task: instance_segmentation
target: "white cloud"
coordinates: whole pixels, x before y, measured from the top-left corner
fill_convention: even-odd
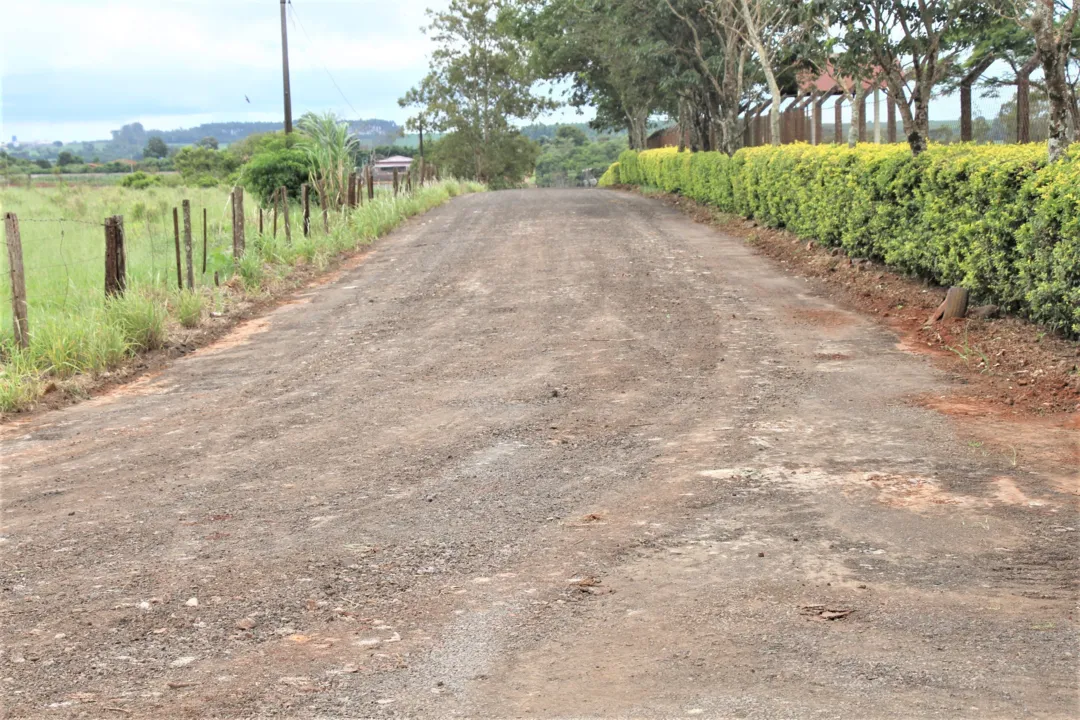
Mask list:
[[[112,72],[127,70],[179,69],[204,70],[223,67],[263,69],[280,67],[280,5],[270,0],[168,0],[113,0],[104,4],[89,0],[17,0],[5,4],[1,34],[4,75],[69,70]],[[429,5],[445,6],[447,0],[397,0],[391,4],[374,0],[295,0],[289,11],[290,65],[297,69],[354,69],[387,70],[416,68],[420,73],[425,67],[430,44],[420,28],[425,24],[424,9]]]

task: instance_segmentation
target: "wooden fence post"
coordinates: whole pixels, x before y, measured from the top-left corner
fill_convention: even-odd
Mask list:
[[[190,200],[184,199],[182,204],[184,227],[184,245],[187,268],[187,284],[189,291],[194,291],[194,268],[192,227],[191,221]]]
[[[394,197],[397,197],[399,190],[399,173],[398,168],[395,167],[393,170],[393,193]]]
[[[291,230],[289,214],[287,187],[283,186],[280,188],[285,236],[287,243],[291,243]]]
[[[278,222],[278,212],[279,190],[275,189],[272,195],[273,203],[273,237],[276,237]]]
[[[207,270],[207,252],[208,236],[207,213],[207,209],[203,208],[203,242],[202,265],[202,274],[205,274]]]
[[[425,159],[422,155],[419,164],[419,171],[418,176],[419,186],[424,186],[426,168]]]
[[[10,278],[12,293],[12,304],[15,341],[20,348],[27,348],[29,344],[27,305],[24,270],[22,256],[21,240],[18,221],[16,214],[9,212],[4,214],[5,224],[5,235],[8,257]]]
[[[369,164],[368,169],[367,185],[368,187],[368,196],[369,200],[374,200],[374,176],[372,167]]]
[[[356,195],[358,199],[358,204],[362,207],[364,203],[363,180],[363,175],[359,173],[355,179],[356,189]]]
[[[123,295],[126,288],[126,265],[123,232],[122,216],[112,216],[105,219],[105,238],[106,242],[105,263],[105,296]]]
[[[243,204],[243,189],[239,186],[233,189],[233,252],[234,260],[238,261],[243,257],[245,250],[244,219]]]
[[[260,204],[260,206],[258,209],[258,231],[261,236],[264,231],[264,211]]]
[[[407,170],[405,176],[405,192],[411,194],[412,190],[412,183],[411,179],[412,175],[411,169]]]
[[[174,230],[175,254],[178,285],[179,290],[183,290],[183,276],[180,243],[179,218],[178,210],[175,206],[173,210]]]
[[[310,235],[310,209],[309,186],[306,182],[301,187],[302,219],[302,225],[303,235],[306,237]]]
[[[348,175],[348,186],[346,196],[346,206],[351,209],[356,206],[357,201],[356,186],[356,173],[351,171]]]

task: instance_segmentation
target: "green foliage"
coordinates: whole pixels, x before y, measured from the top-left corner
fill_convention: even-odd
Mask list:
[[[279,188],[283,186],[287,188],[290,196],[299,197],[301,185],[307,182],[310,164],[306,153],[298,147],[286,147],[284,143],[266,143],[265,148],[257,151],[243,167],[241,173],[243,185],[250,192],[254,194],[265,204],[269,203],[272,194]]]
[[[543,187],[588,185],[610,165],[626,147],[625,138],[613,139],[606,137],[590,143],[586,134],[576,127],[564,126],[557,130],[553,139],[541,142],[542,152],[536,164],[535,176],[537,185]]]
[[[61,151],[57,157],[57,165],[61,167],[78,164],[79,165],[84,164],[84,159],[68,151]]]
[[[978,299],[1001,305],[1069,335],[1080,336],[1080,152],[1076,149],[1067,160],[1047,167],[1045,149],[1038,145],[991,147],[970,145],[934,146],[914,157],[905,145],[815,146],[796,144],[742,149],[731,158],[719,153],[678,153],[674,147],[637,153],[629,150],[620,156],[617,171],[620,182],[658,187],[781,228],[825,244],[843,247],[850,255],[877,258],[898,269],[944,285],[963,285]]]
[[[330,209],[336,210],[346,202],[348,177],[353,168],[357,144],[355,139],[350,135],[347,123],[341,120],[331,111],[321,114],[307,113],[299,121],[297,126],[301,134],[301,141],[298,146],[307,155],[310,181],[319,197],[325,199]]]
[[[598,185],[602,187],[612,186],[621,184],[620,166],[620,162],[614,162],[605,172],[598,181]]]
[[[144,157],[149,158],[156,158],[161,159],[167,157],[168,153],[168,147],[164,141],[160,136],[154,136],[149,138],[143,152]]]
[[[123,296],[114,298],[106,305],[109,318],[120,331],[128,350],[132,352],[154,350],[163,346],[167,338],[166,324],[168,317],[167,307],[148,287],[145,292],[129,291]]]
[[[415,106],[420,112],[409,121],[414,126],[422,116],[432,131],[450,133],[438,141],[432,155],[442,157],[439,166],[459,177],[477,179],[494,187],[519,184],[532,169],[537,155],[537,147],[510,124],[513,118],[534,119],[539,113],[555,106],[552,101],[533,92],[536,76],[527,54],[528,48],[515,32],[516,4],[507,0],[451,0],[446,11],[431,14],[432,22],[428,30],[435,43],[428,75],[398,102],[403,106]]]
[[[188,290],[180,293],[176,305],[176,313],[181,325],[187,328],[194,328],[198,326],[202,317],[204,298],[199,292]]]
[[[464,133],[450,132],[432,144],[427,154],[430,161],[436,164],[442,176],[466,178],[488,177],[488,185],[494,190],[519,186],[535,167],[540,151],[540,147],[519,133],[511,132],[500,134],[485,146],[484,158],[479,158],[472,136]]]
[[[122,187],[137,189],[145,189],[163,184],[160,176],[148,174],[142,171],[138,171],[124,176],[120,183]]]
[[[180,149],[173,158],[174,167],[180,172],[185,182],[198,184],[204,187],[205,179],[208,175],[213,184],[217,184],[215,178],[222,180],[239,167],[239,162],[233,154],[226,151],[222,151],[203,146],[189,146]]]

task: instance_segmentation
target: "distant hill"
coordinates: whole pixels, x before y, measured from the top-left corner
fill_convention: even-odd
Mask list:
[[[217,122],[173,130],[147,130],[139,123],[131,123],[111,132],[111,139],[81,142],[44,144],[7,148],[7,152],[14,157],[26,159],[55,161],[61,151],[68,151],[88,162],[108,162],[120,159],[140,159],[147,142],[151,137],[160,136],[172,149],[191,145],[207,137],[214,137],[222,148],[254,134],[279,131],[283,129],[283,122]],[[393,121],[374,119],[348,120],[350,129],[364,148],[410,143],[401,139],[403,128]]]

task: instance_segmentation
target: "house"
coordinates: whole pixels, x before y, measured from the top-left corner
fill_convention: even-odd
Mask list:
[[[650,135],[647,139],[646,144],[646,149],[655,149],[665,147],[679,146],[679,129],[678,125],[675,125],[657,130]],[[688,127],[684,133],[684,144],[688,147],[690,144],[690,133]]]
[[[406,171],[410,166],[413,160],[412,158],[403,156],[392,156],[385,159],[374,162],[374,167],[377,172],[388,173],[392,173],[395,168],[400,172]]]

